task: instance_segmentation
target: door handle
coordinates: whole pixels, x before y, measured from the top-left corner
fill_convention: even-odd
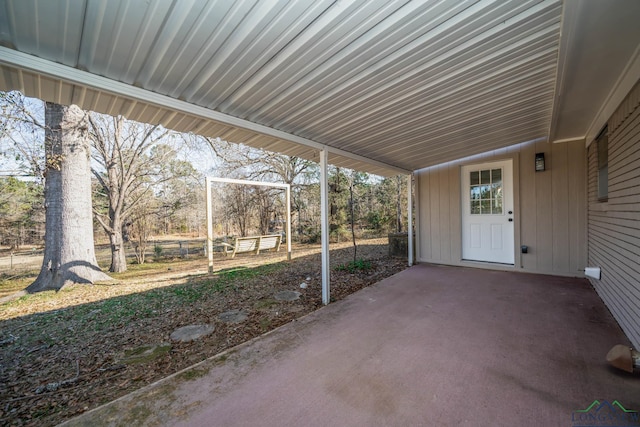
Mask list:
[[[514,220],[511,218],[509,218],[508,221],[511,222]]]
[[[513,211],[509,210],[511,211],[508,211],[508,214],[511,214],[509,215],[513,214]]]

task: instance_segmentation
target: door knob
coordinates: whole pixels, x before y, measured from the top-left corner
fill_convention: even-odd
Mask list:
[[[511,218],[509,218],[508,221],[511,222],[514,220]]]
[[[513,211],[509,210],[511,211],[508,211],[508,214],[513,214]]]

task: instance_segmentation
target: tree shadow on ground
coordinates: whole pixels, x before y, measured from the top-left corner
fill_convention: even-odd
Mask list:
[[[148,290],[1,321],[0,352],[0,424],[23,425],[52,425],[142,387],[311,312],[321,306],[320,254],[299,256],[288,262],[272,262],[257,266],[242,265],[242,257],[212,275],[199,275],[185,278],[184,283],[163,286]],[[332,270],[332,299],[339,299],[405,268],[405,261],[381,256],[386,251],[376,245],[359,247],[362,256],[371,255],[372,270],[354,273]],[[215,332],[203,339],[186,343],[172,343],[170,351],[153,360],[137,364],[122,363],[123,352],[145,345],[170,342],[170,334],[176,329],[191,324],[209,324],[215,326]],[[226,323],[218,316],[230,310],[237,310],[248,314],[242,323]],[[348,248],[331,251],[334,266],[351,260],[352,252]],[[293,301],[279,301],[274,294],[285,290],[300,292],[300,299]],[[30,296],[26,298],[51,298],[83,288],[75,288],[55,294]],[[10,304],[26,304],[29,300],[23,299]],[[84,286],[84,292],[93,288]]]

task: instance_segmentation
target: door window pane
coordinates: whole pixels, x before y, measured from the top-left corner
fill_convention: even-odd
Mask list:
[[[490,170],[482,170],[481,172],[480,170],[481,180],[481,184],[490,184],[491,182]]]
[[[503,215],[503,188],[502,177],[503,173],[502,169],[488,169],[484,170],[474,171],[470,172],[470,206],[471,214],[476,215]]]
[[[479,172],[477,171],[475,171],[470,173],[470,185],[477,185],[480,183],[479,180]]]
[[[481,188],[481,199],[486,200],[491,199],[491,187],[488,185],[482,185]]]
[[[495,199],[493,200],[492,209],[492,214],[502,214],[503,212],[502,199]]]
[[[480,200],[480,187],[478,186],[472,186],[470,196],[471,194],[471,200]]]

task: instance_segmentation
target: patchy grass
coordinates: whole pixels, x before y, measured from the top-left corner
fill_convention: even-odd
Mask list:
[[[148,260],[143,264],[139,264],[135,262],[128,264],[127,271],[120,273],[107,273],[116,280],[141,279],[145,277],[156,275],[162,272],[171,272],[182,260],[178,259],[176,260],[164,260],[160,261]]]
[[[261,319],[260,320],[260,326],[262,331],[265,332],[271,329],[272,329],[272,321],[268,318],[263,318]]]
[[[185,284],[154,288],[145,292],[127,294],[76,306],[64,311],[64,320],[59,317],[63,315],[57,311],[46,312],[42,314],[44,321],[67,321],[72,319],[76,327],[82,329],[87,328],[99,333],[115,325],[124,325],[136,319],[153,317],[159,315],[166,307],[187,306],[197,301],[203,301],[215,294],[241,290],[247,280],[265,276],[281,269],[283,265],[273,264],[253,268],[239,267],[220,272],[212,277],[207,276],[194,278]],[[84,294],[96,287],[76,286],[56,292],[52,290],[24,296],[3,305],[7,312],[15,309],[19,310],[25,306],[42,305],[53,303],[60,298],[61,294]]]
[[[224,292],[228,290],[237,290],[242,287],[244,282],[260,277],[266,277],[280,270],[285,266],[281,263],[275,263],[271,264],[267,264],[256,268],[250,268],[243,266],[222,270],[217,274],[217,278],[213,282],[212,287],[215,292]]]
[[[0,305],[0,419],[0,425],[25,426],[50,426],[186,368],[306,314],[321,306],[320,260],[319,247],[316,252],[300,250],[300,257],[286,262],[286,254],[277,253],[216,260],[217,267],[227,267],[212,275],[206,274],[207,262],[202,258],[135,265],[118,277],[119,285],[72,286],[59,292],[43,292]],[[371,265],[365,274],[361,269],[352,274],[346,270],[332,272],[332,299],[336,300],[403,269],[404,261],[386,258],[386,245],[379,243],[358,248]],[[120,360],[124,351],[170,341],[171,331],[190,324],[215,324],[216,332],[202,339],[187,343],[173,343],[170,351],[156,359],[137,364],[124,364]],[[230,310],[243,310],[249,317],[241,324],[229,324],[219,320],[219,315]],[[349,249],[333,249],[330,258],[334,265],[346,264],[352,253]],[[301,298],[293,303],[274,300],[275,293],[285,290],[302,292]],[[204,373],[185,371],[183,378],[188,381]],[[52,384],[60,384],[56,390],[41,392]],[[222,364],[228,356],[224,353],[217,360]],[[307,288],[299,288],[302,282],[307,284]]]
[[[360,259],[344,264],[342,264],[336,267],[336,271],[346,271],[350,273],[362,272],[366,272],[372,268],[372,264],[369,260]]]
[[[208,374],[210,370],[208,367],[196,367],[185,371],[178,375],[179,378],[186,381],[191,381],[204,376]]]
[[[14,273],[0,273],[0,298],[11,295],[26,288],[30,284],[34,281],[37,275],[37,271],[28,270]]]

